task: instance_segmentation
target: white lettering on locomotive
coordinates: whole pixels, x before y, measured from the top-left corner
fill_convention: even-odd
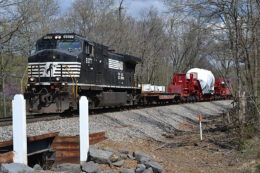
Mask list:
[[[120,80],[124,80],[124,73],[118,72],[118,79]]]

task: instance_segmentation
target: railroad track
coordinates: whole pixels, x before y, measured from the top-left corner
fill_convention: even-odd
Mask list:
[[[27,123],[30,123],[40,121],[45,121],[58,119],[65,118],[58,113],[56,114],[41,114],[27,115],[26,117]],[[3,117],[5,118],[0,118],[0,126],[7,126],[12,125],[12,117]]]
[[[31,123],[41,121],[47,121],[60,119],[69,118],[78,117],[79,115],[77,111],[72,111],[74,112],[66,113],[66,115],[65,115],[61,113],[43,114],[41,114],[27,115],[26,118],[27,123]],[[131,106],[133,107],[120,107],[101,109],[90,110],[89,113],[91,115],[106,113],[113,112],[118,112],[132,109],[145,108],[143,107],[137,107]],[[7,117],[3,118],[0,118],[0,126],[7,126],[12,125],[12,117]],[[148,107],[147,105],[146,107]],[[149,107],[151,107],[150,105]]]
[[[73,111],[65,114],[61,113],[43,114],[39,114],[27,115],[26,120],[27,118],[27,123],[31,123],[41,121],[47,121],[60,119],[77,117],[79,116],[78,111]],[[101,109],[94,109],[89,111],[89,114],[92,115],[105,113],[116,112],[131,110],[136,109],[141,109],[145,108],[158,107],[171,105],[184,104],[182,103],[166,103],[162,104],[158,104],[144,105],[140,105],[117,107]],[[7,117],[3,118],[0,118],[0,126],[7,126],[12,125],[12,117]],[[188,104],[192,104],[197,102],[191,102],[189,103],[185,103]]]
[[[31,123],[39,121],[47,121],[61,119],[67,118],[78,117],[79,115],[77,111],[73,111],[65,114],[61,113],[43,114],[39,114],[27,115],[26,117],[27,123]],[[134,109],[140,109],[144,108],[160,106],[165,106],[170,104],[155,104],[157,105],[153,105],[133,106],[115,107],[111,108],[99,109],[97,109],[90,110],[89,113],[91,115],[106,113],[113,112],[117,112]],[[0,126],[7,126],[12,125],[12,117],[3,117],[5,118],[0,118]]]

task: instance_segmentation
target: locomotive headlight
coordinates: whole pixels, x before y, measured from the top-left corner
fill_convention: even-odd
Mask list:
[[[60,81],[60,77],[56,77],[55,79],[58,83]]]
[[[61,39],[61,35],[57,35],[53,38],[57,39]]]
[[[32,78],[29,78],[30,83],[31,82],[35,82],[35,78],[34,77],[30,77]]]

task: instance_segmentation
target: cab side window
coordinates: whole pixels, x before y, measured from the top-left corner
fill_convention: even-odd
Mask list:
[[[85,52],[86,54],[92,57],[94,57],[94,46],[87,43],[86,42]]]

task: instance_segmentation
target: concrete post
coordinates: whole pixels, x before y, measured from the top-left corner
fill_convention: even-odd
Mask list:
[[[24,99],[24,96],[20,94],[18,94],[14,96],[14,100],[12,102],[13,122],[13,141],[14,159],[14,163],[21,163],[27,165],[27,146],[26,127],[26,103]]]
[[[89,148],[89,116],[88,101],[86,97],[84,96],[83,95],[80,99],[79,103],[80,115],[79,119],[80,129],[80,161],[81,165],[82,163],[87,161],[88,154]]]

